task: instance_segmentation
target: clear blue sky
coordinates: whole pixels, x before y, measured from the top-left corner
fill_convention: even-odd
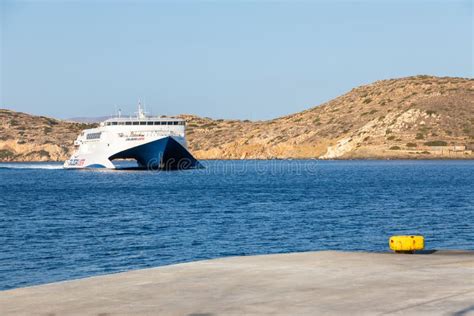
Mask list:
[[[382,79],[420,74],[473,77],[473,1],[375,1],[357,2],[317,1],[303,2],[233,1],[199,2],[177,1],[169,2],[147,1],[72,1],[24,2],[0,0],[1,52],[0,77],[0,107],[61,118],[80,116],[96,116],[113,114],[115,104],[126,112],[133,112],[138,99],[142,98],[154,114],[172,114],[189,113],[216,118],[267,119],[303,110],[331,99],[359,85]]]

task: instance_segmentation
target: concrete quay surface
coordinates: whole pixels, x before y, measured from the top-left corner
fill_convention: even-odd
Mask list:
[[[474,252],[453,251],[411,255],[403,254],[322,251],[312,252],[240,257],[231,257],[166,266],[4,291],[0,291],[0,315],[202,315],[349,315],[474,315]]]

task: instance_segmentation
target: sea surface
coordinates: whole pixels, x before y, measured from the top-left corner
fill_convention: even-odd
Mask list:
[[[274,160],[270,161],[203,161],[207,169],[175,172],[134,171],[62,170],[61,164],[43,163],[0,163],[0,290],[123,271],[219,257],[321,250],[388,251],[388,237],[395,234],[420,234],[425,236],[427,249],[474,249],[474,161],[297,161]]]

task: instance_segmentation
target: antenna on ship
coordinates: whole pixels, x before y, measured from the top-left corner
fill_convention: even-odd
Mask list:
[[[115,117],[116,117],[120,118],[121,116],[121,109],[116,107],[118,106],[116,105],[114,105],[115,109]]]
[[[137,117],[138,119],[142,119],[146,118],[145,113],[142,108],[140,99],[138,102],[138,112],[135,113],[137,113]]]

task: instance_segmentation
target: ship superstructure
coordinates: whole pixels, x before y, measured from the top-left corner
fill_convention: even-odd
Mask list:
[[[200,168],[201,164],[197,161],[187,149],[185,134],[186,123],[184,119],[165,117],[147,117],[139,104],[138,111],[136,117],[115,117],[102,122],[99,127],[82,131],[74,142],[75,152],[64,164],[64,168],[115,168],[112,159],[135,159],[140,168],[153,169],[165,169],[170,170]]]

